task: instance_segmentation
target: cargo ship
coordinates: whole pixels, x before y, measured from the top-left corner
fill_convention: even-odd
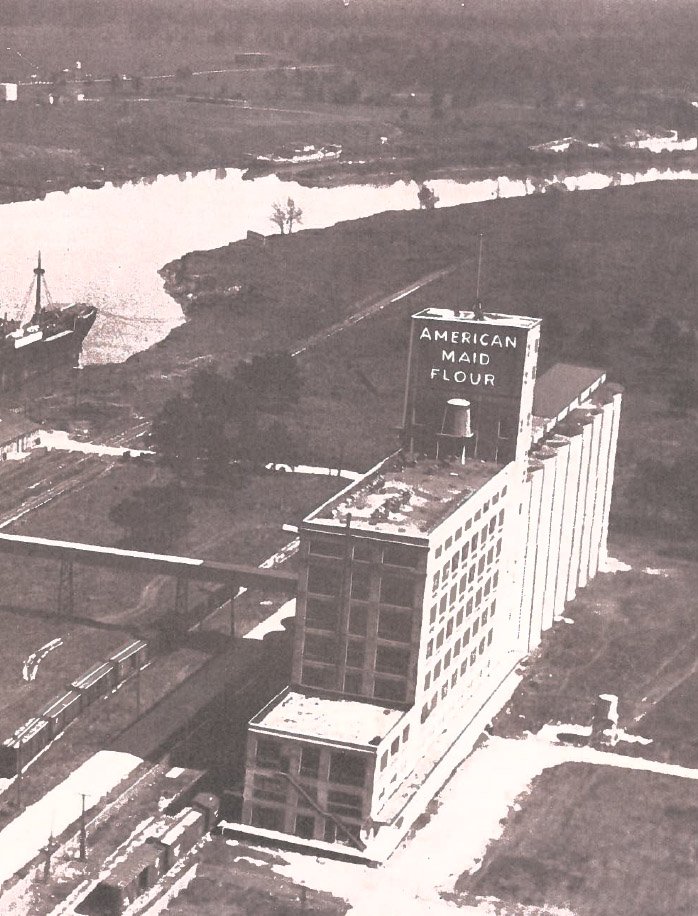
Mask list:
[[[335,144],[329,144],[322,146],[317,146],[310,143],[299,147],[283,147],[272,154],[248,154],[247,158],[251,166],[267,167],[281,165],[290,165],[331,161],[339,159],[342,153],[342,146]]]
[[[44,281],[44,270],[41,265],[41,253],[34,271],[35,302],[33,315],[27,323],[5,317],[0,320],[0,390],[15,390],[30,378],[62,368],[69,369],[78,365],[84,339],[92,328],[97,315],[97,308],[88,304],[80,303],[59,307],[50,303]],[[46,296],[48,308],[43,304]]]

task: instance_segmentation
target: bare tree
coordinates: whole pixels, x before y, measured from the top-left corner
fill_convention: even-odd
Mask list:
[[[290,234],[293,230],[294,226],[302,222],[302,209],[296,206],[293,198],[288,198],[285,205],[277,202],[273,203],[270,220],[278,226],[281,234]]]

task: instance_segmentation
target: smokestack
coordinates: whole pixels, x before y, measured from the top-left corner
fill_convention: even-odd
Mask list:
[[[448,400],[445,406],[441,432],[437,434],[437,459],[442,447],[446,448],[448,455],[458,454],[462,463],[470,453],[470,444],[474,437],[471,421],[471,403],[465,399],[453,398]]]

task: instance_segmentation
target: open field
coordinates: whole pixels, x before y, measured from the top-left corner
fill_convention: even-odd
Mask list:
[[[473,875],[463,874],[458,881],[453,899],[461,904],[488,895],[502,901],[504,912],[510,906],[541,906],[546,913],[553,907],[566,908],[577,916],[692,916],[698,905],[698,889],[695,882],[696,826],[695,782],[667,776],[573,763],[559,766],[540,775],[509,816],[503,837],[490,848],[480,869]]]

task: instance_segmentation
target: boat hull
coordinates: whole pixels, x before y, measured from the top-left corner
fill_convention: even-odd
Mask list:
[[[40,339],[31,341],[22,346],[15,346],[15,342],[10,337],[0,342],[0,391],[15,391],[30,379],[64,370],[68,371],[78,364],[84,340],[94,324],[98,310],[91,306],[71,306],[62,313],[60,322],[50,329],[46,329]]]

